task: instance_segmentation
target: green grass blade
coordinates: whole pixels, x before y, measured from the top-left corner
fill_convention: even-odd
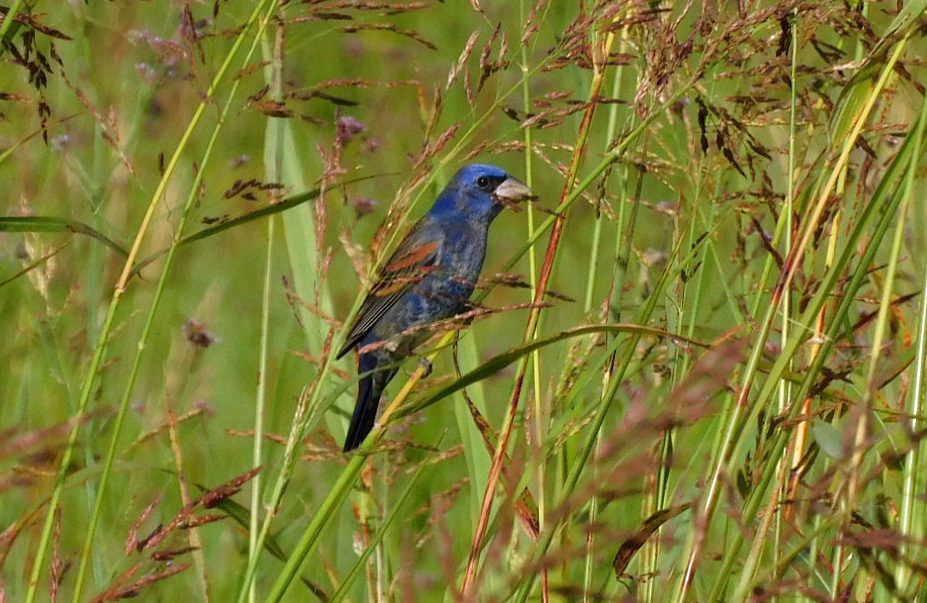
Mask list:
[[[488,378],[533,352],[567,339],[593,334],[614,334],[627,333],[638,337],[645,336],[664,337],[677,342],[703,347],[707,344],[662,330],[635,324],[605,324],[603,325],[586,325],[565,330],[549,336],[533,340],[494,357],[422,399],[409,403],[394,414],[393,419],[397,420],[418,412],[470,385]]]
[[[330,598],[330,603],[337,603],[346,597],[350,588],[359,575],[367,561],[374,552],[391,526],[399,516],[399,511],[403,510],[404,504],[413,492],[414,487],[428,463],[423,461],[399,496],[398,500],[393,501],[391,510],[370,539],[368,545],[355,562],[337,589]]]
[[[0,232],[29,232],[38,233],[67,232],[89,236],[99,241],[122,256],[128,256],[128,251],[124,246],[117,243],[98,230],[80,221],[63,218],[47,216],[0,216]]]

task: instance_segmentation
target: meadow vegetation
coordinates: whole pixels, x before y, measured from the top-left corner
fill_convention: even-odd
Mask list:
[[[0,204],[0,601],[176,600],[247,601],[433,600],[852,601],[910,599],[927,587],[925,400],[927,381],[927,211],[924,200],[926,1],[754,0],[695,2],[297,0],[130,2],[11,0],[0,9]],[[379,265],[459,166],[472,161],[498,164],[530,185],[538,199],[507,211],[494,223],[482,281],[468,314],[440,324],[420,353],[435,369],[409,359],[388,390],[380,423],[357,454],[340,453],[358,382],[352,358],[333,359]]]

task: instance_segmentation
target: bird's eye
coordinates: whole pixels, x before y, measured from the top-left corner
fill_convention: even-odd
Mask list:
[[[477,186],[482,189],[488,189],[490,183],[489,178],[485,177],[486,176],[482,176],[477,179]]]

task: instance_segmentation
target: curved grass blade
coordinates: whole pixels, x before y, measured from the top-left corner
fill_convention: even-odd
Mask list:
[[[213,236],[225,231],[259,219],[275,215],[316,199],[320,193],[320,189],[316,188],[311,190],[291,195],[281,201],[236,217],[221,221],[199,231],[184,237],[178,243],[179,248],[187,245]],[[142,269],[168,252],[167,248],[155,252],[137,262],[131,272],[132,276],[137,276]],[[381,176],[373,175],[353,179],[345,181],[342,185],[352,184]]]
[[[612,564],[616,580],[621,580],[627,567],[637,552],[658,529],[667,522],[691,508],[691,501],[683,504],[663,509],[651,514],[634,533],[623,541],[615,555]]]
[[[117,243],[96,229],[82,222],[65,218],[46,216],[0,216],[0,232],[67,232],[89,236],[98,240],[111,249],[123,256],[127,256],[128,252],[125,247]]]
[[[588,325],[565,330],[547,337],[534,340],[496,356],[421,400],[413,402],[400,408],[393,416],[394,420],[413,414],[472,384],[492,376],[524,356],[554,343],[570,338],[597,333],[633,333],[667,338],[687,344],[702,347],[710,347],[706,343],[684,337],[664,330],[632,324],[602,324],[600,325]]]
[[[281,201],[231,219],[224,220],[185,237],[178,242],[177,247],[182,247],[200,240],[208,238],[235,227],[282,212],[317,198],[320,193],[319,188],[304,192],[295,194]],[[131,272],[133,276],[137,275],[142,269],[168,252],[167,247],[150,255],[136,263]]]

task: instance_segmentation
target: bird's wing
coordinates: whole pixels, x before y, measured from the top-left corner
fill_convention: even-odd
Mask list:
[[[386,263],[362,305],[343,346],[335,358],[340,358],[361,341],[384,315],[413,285],[424,277],[434,267],[441,244],[440,238],[422,228],[417,224],[396,250]]]

